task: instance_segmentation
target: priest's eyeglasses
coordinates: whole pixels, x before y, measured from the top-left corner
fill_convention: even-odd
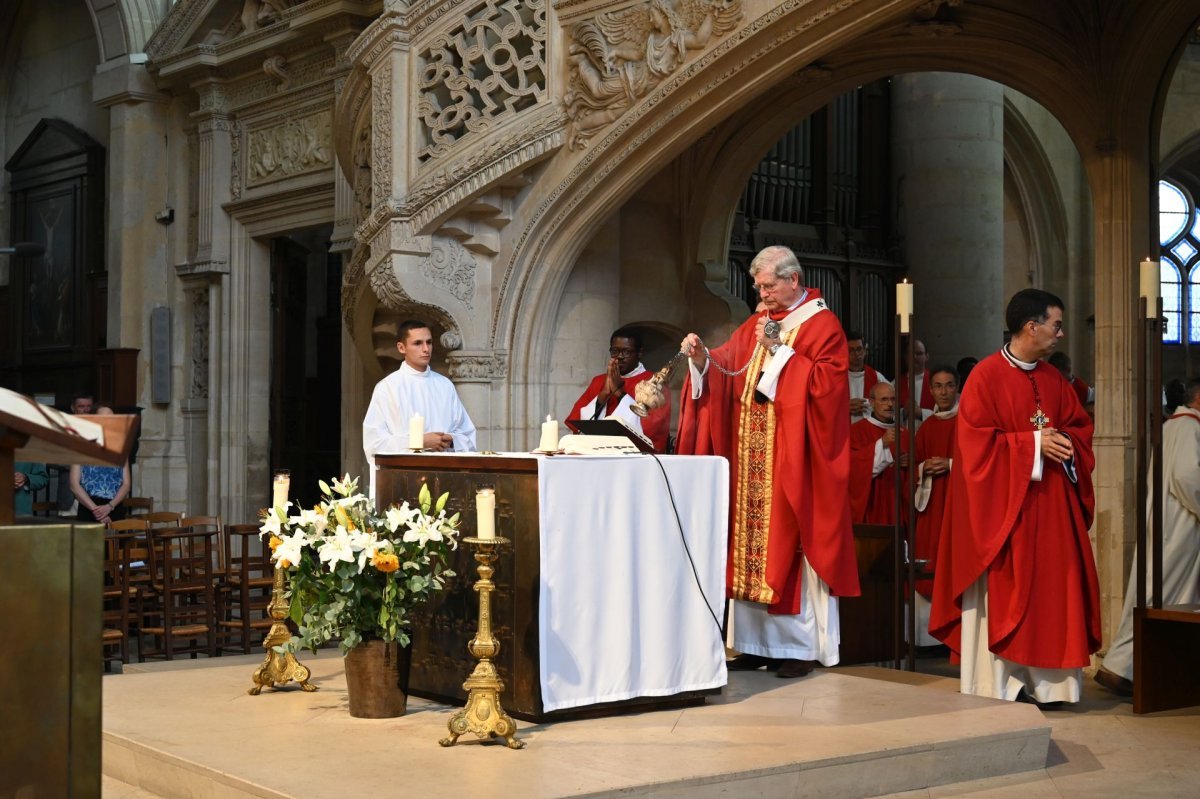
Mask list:
[[[636,354],[637,350],[633,348],[610,347],[608,351],[610,356],[615,357],[619,357],[627,355],[632,355]]]

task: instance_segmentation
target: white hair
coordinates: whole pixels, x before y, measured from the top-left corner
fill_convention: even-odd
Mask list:
[[[786,280],[794,274],[798,276],[800,285],[804,284],[804,277],[803,270],[792,250],[786,246],[774,245],[765,248],[758,253],[750,264],[749,275],[754,276],[764,269],[770,267],[778,279]]]

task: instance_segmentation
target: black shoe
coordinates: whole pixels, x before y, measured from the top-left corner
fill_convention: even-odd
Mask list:
[[[726,666],[729,671],[745,671],[756,670],[765,666],[769,667],[773,666],[778,667],[778,661],[767,657],[750,654],[741,654],[730,660],[726,661]]]
[[[1097,670],[1094,676],[1094,680],[1100,685],[1110,691],[1124,697],[1133,697],[1133,683],[1128,679],[1110,671],[1101,666]]]
[[[1035,705],[1040,710],[1055,710],[1064,708],[1068,703],[1064,701],[1056,701],[1042,702],[1038,701],[1032,697],[1022,688],[1014,701]]]
[[[787,679],[792,679],[802,677],[811,673],[814,668],[810,661],[804,661],[796,659],[786,659],[782,661],[777,673],[777,677]]]

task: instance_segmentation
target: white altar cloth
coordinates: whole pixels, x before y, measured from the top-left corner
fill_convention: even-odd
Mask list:
[[[727,541],[729,465],[722,457],[660,456],[704,595],[702,596],[686,552],[662,470],[650,455],[543,457],[539,465],[540,569],[539,623],[541,688],[544,712],[646,696],[662,696],[721,687],[727,683],[723,644],[716,621],[723,613]]]

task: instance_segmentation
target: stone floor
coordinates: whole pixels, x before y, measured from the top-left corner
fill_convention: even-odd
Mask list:
[[[102,794],[109,799],[151,799],[157,796],[348,796],[345,769],[355,759],[379,763],[377,773],[355,777],[353,793],[385,790],[403,776],[406,788],[432,797],[477,791],[480,769],[487,769],[508,794],[524,796],[737,796],[1048,797],[1200,796],[1200,708],[1134,717],[1130,704],[1089,683],[1079,706],[1041,713],[1032,707],[959,696],[945,661],[921,661],[922,674],[858,667],[824,670],[800,681],[781,681],[766,673],[733,674],[725,695],[702,708],[548,725],[517,724],[529,747],[523,753],[470,741],[451,751],[435,746],[453,709],[415,700],[405,720],[363,721],[346,718],[339,662],[332,652],[305,658],[323,691],[306,695],[293,691],[246,698],[242,687],[258,658],[228,658],[126,667],[125,674],[105,677],[105,773]],[[1022,772],[971,780],[971,773],[997,773],[997,758],[1019,762],[1026,757]],[[278,748],[293,729],[299,751]]]

